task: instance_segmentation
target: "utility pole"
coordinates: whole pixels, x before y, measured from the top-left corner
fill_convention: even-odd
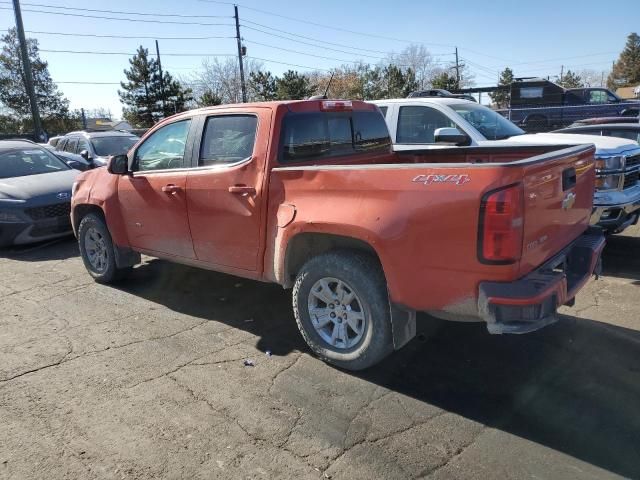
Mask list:
[[[87,128],[87,122],[85,114],[84,108],[81,108],[81,116],[83,129],[86,130]]]
[[[601,78],[600,87],[603,87],[604,85],[604,71],[602,71],[601,74]]]
[[[19,0],[13,0],[13,4],[17,30],[22,59],[23,69],[23,74],[25,85],[29,99],[34,128],[34,135],[37,141],[43,140],[42,133],[42,129],[38,106],[34,87],[31,67],[24,30]]]
[[[159,68],[161,95],[163,113],[163,117],[164,116],[166,109],[165,93],[163,73],[161,63],[161,59],[159,49],[159,44],[157,40],[155,40],[156,49],[157,55],[157,60]]]
[[[459,66],[458,49],[459,48],[455,47],[456,67],[456,79],[457,89],[461,88],[460,87],[460,73]]]
[[[239,18],[238,13],[238,6],[234,4],[236,33],[238,53],[239,64],[241,84],[242,98],[242,102],[245,103],[247,102],[246,87],[245,82],[243,62],[243,49],[241,41],[240,32]]]
[[[562,83],[563,77],[564,67],[562,64],[561,68],[560,77],[560,83]]]

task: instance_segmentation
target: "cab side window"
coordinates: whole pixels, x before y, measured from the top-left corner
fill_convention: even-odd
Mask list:
[[[75,138],[71,138],[73,139],[69,139],[65,145],[64,150],[66,152],[72,153],[76,153],[76,149],[78,142],[79,141]]]
[[[434,134],[436,129],[450,127],[457,128],[457,125],[445,115],[439,111],[430,107],[416,106],[405,106],[400,108],[396,138],[397,143],[404,144],[429,144],[435,142]]]
[[[162,127],[149,136],[140,146],[135,152],[133,171],[147,171],[162,170],[180,168],[184,167],[184,158],[191,119],[179,121]]]
[[[235,163],[251,157],[254,148],[257,124],[257,117],[253,115],[220,115],[209,117],[206,121],[199,159],[199,166]]]
[[[91,151],[88,143],[87,140],[83,139],[81,139],[78,141],[77,152],[79,154],[85,150],[90,153],[91,153]]]

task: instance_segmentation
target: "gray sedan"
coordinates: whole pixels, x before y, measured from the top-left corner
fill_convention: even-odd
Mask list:
[[[79,172],[71,168],[63,161],[47,150],[31,142],[18,140],[0,141],[0,247],[15,244],[23,244],[60,237],[71,233],[70,216],[70,204],[72,186]]]

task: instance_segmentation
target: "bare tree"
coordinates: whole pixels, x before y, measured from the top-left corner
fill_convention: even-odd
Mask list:
[[[586,87],[605,87],[606,83],[610,70],[603,71],[599,71],[591,69],[584,69],[576,72],[582,80]]]
[[[226,58],[222,61],[216,57],[204,59],[199,70],[188,76],[186,83],[192,88],[195,98],[201,98],[205,93],[212,94],[220,98],[223,103],[238,103],[242,101],[240,75],[238,63],[237,59],[231,58]],[[259,72],[262,68],[262,63],[245,57],[244,62],[245,79],[249,78],[252,72]],[[250,90],[249,93],[249,100],[253,100]]]
[[[426,49],[424,45],[411,44],[398,53],[393,53],[389,55],[389,63],[400,67],[403,72],[410,68],[413,70],[418,87],[418,89],[424,89],[430,87],[432,80],[437,74],[438,69],[430,52]]]

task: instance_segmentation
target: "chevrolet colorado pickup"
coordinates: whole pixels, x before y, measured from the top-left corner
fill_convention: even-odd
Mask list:
[[[218,106],[190,111],[165,119],[148,132],[127,154],[111,158],[108,167],[83,172],[74,186],[71,218],[86,269],[97,282],[109,283],[123,277],[139,262],[141,254],[293,288],[293,310],[301,334],[315,354],[340,367],[356,370],[370,367],[416,335],[416,311],[427,311],[452,320],[485,322],[490,333],[525,333],[554,322],[558,306],[569,304],[597,267],[604,242],[601,232],[589,228],[595,176],[592,145],[572,147],[525,146],[394,153],[383,117],[374,105],[356,101],[315,100]]]
[[[374,101],[384,112],[396,151],[447,148],[458,145],[463,146],[556,145],[594,144],[596,148],[596,185],[591,223],[610,233],[618,233],[637,222],[640,214],[640,145],[632,140],[592,135],[582,135],[563,133],[549,133],[527,134],[514,124],[486,106],[454,98],[407,98]]]

